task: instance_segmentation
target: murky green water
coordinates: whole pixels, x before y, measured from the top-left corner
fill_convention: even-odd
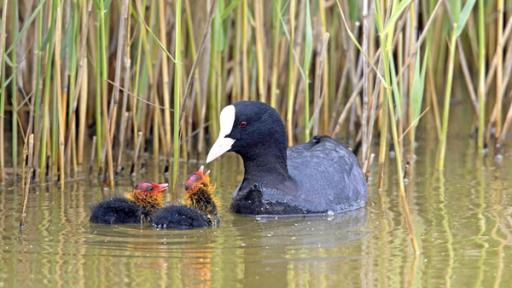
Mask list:
[[[353,287],[512,287],[512,154],[507,153],[499,165],[490,157],[482,160],[474,153],[474,140],[469,139],[469,128],[454,129],[448,150],[446,171],[441,175],[434,167],[436,139],[428,126],[419,136],[418,156],[407,187],[416,236],[421,252],[417,257],[411,248],[399,202],[393,162],[388,165],[383,189],[377,189],[377,179],[371,178],[368,208],[351,214],[320,218],[260,219],[231,214],[228,209],[232,192],[242,177],[242,168],[237,158],[232,155],[216,162],[210,167],[224,205],[221,210],[222,224],[220,228],[188,231],[158,231],[149,227],[92,225],[88,223],[90,205],[106,196],[101,187],[86,181],[69,183],[63,193],[53,186],[39,187],[30,194],[25,228],[20,233],[18,226],[21,199],[19,191],[6,188],[0,193],[0,287],[24,287],[41,286],[64,287],[117,287],[129,285],[143,287],[234,287],[238,286],[269,287],[299,286]],[[127,181],[119,190],[129,190],[131,184]]]

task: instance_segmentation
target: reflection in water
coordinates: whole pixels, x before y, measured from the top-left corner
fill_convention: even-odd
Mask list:
[[[444,174],[440,173],[435,175],[438,180],[439,200],[439,205],[441,217],[442,226],[444,230],[445,234],[446,241],[447,259],[447,263],[445,276],[445,280],[444,287],[451,287],[452,283],[453,269],[454,261],[453,238],[453,234],[451,230],[450,220],[450,216],[447,212],[446,207],[446,201],[447,203],[446,194]]]
[[[368,208],[343,215],[314,217],[257,218],[231,214],[228,209],[232,193],[242,176],[242,168],[237,157],[227,157],[211,166],[223,205],[220,212],[222,222],[219,228],[184,231],[155,230],[150,227],[137,225],[115,226],[93,225],[88,223],[90,205],[110,195],[130,189],[131,182],[123,182],[118,192],[109,192],[92,183],[83,182],[69,183],[63,193],[51,185],[34,188],[29,196],[26,224],[21,233],[18,229],[20,197],[15,190],[3,189],[0,193],[0,287],[26,287],[36,285],[62,287],[121,286],[226,287],[236,286],[273,287],[291,286],[422,287],[512,287],[512,275],[507,272],[512,263],[512,155],[506,155],[499,166],[490,159],[475,157],[474,151],[457,148],[466,138],[461,137],[449,146],[446,172],[441,173],[433,168],[435,146],[429,146],[427,137],[418,148],[418,159],[408,170],[407,195],[421,252],[418,256],[412,251],[400,208],[394,169],[387,169],[382,189],[377,189],[375,179],[371,179]],[[169,199],[182,196],[177,189]]]
[[[332,273],[344,273],[343,263],[352,261],[359,262],[363,259],[358,254],[346,255],[347,249],[359,245],[359,241],[369,234],[366,225],[367,217],[366,208],[341,215],[309,218],[299,217],[265,217],[261,218],[243,217],[238,217],[233,220],[232,225],[239,235],[246,235],[251,237],[242,237],[239,245],[245,248],[242,257],[244,264],[243,284],[248,285],[258,283],[264,287],[274,286],[281,287],[295,284],[299,286],[325,284],[336,285],[337,278],[326,277]]]

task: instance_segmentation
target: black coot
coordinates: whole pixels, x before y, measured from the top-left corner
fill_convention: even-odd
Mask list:
[[[328,136],[315,137],[307,143],[288,148],[284,124],[276,110],[262,102],[242,101],[225,107],[220,113],[220,135],[207,155],[207,163],[229,151],[235,152],[242,157],[245,171],[244,178],[234,195],[231,209],[237,213],[258,215],[328,213],[339,213],[364,207],[367,200],[367,188],[365,179],[356,157],[350,150]]]
[[[95,205],[92,209],[90,219],[89,219],[91,223],[105,224],[135,224],[150,220],[150,218],[152,213],[157,209],[163,207],[164,193],[167,189],[168,185],[165,183],[161,184],[149,182],[142,182],[137,184],[132,192],[126,193],[125,197],[117,197],[103,201]]]
[[[182,205],[171,205],[158,210],[152,215],[153,226],[159,229],[189,229],[206,227],[210,227],[214,225],[211,220],[206,213],[194,208],[188,206]]]
[[[185,205],[173,205],[167,206],[156,211],[152,216],[153,226],[159,229],[187,229],[207,227],[213,227],[219,225],[218,209],[219,205],[218,199],[215,195],[215,186],[211,181],[209,175],[209,171],[205,172],[203,167],[190,176],[185,183]]]

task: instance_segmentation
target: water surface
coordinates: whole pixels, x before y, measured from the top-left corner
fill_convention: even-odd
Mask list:
[[[497,163],[490,157],[480,159],[474,151],[474,143],[467,128],[454,133],[448,147],[446,170],[442,173],[434,169],[436,137],[425,132],[420,136],[414,168],[408,171],[410,179],[406,188],[413,217],[415,233],[421,252],[417,255],[412,251],[399,201],[393,162],[386,169],[383,188],[378,190],[376,177],[370,179],[368,208],[344,215],[309,218],[268,219],[234,215],[229,210],[231,195],[241,179],[243,170],[239,159],[232,154],[210,166],[222,202],[221,215],[222,222],[220,228],[185,231],[159,231],[150,227],[137,225],[115,226],[94,225],[88,223],[90,205],[107,197],[110,193],[93,181],[87,180],[68,183],[64,192],[54,185],[34,187],[29,197],[26,225],[21,232],[18,228],[21,197],[19,191],[5,187],[0,193],[0,287],[27,287],[32,286],[77,287],[111,286],[166,287],[282,287],[286,286],[345,287],[512,287],[512,217],[512,154],[505,154],[502,162]],[[118,192],[131,190],[131,182],[123,179]],[[189,170],[197,168],[191,163]]]

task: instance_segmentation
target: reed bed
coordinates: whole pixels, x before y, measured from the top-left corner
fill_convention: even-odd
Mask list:
[[[412,225],[404,187],[405,168],[413,164],[417,130],[424,121],[433,121],[437,130],[439,148],[437,168],[444,169],[446,146],[451,134],[449,123],[455,84],[464,83],[457,98],[473,107],[466,118],[473,123],[479,155],[496,155],[498,160],[506,145],[512,119],[511,87],[512,53],[512,1],[440,0],[285,1],[189,0],[164,1],[132,0],[115,1],[93,0],[74,1],[66,0],[2,0],[0,16],[0,180],[4,182],[19,176],[27,183],[59,182],[62,188],[66,179],[94,171],[112,187],[118,175],[137,173],[145,161],[159,163],[163,170],[169,168],[171,182],[176,183],[179,161],[196,157],[203,160],[208,146],[219,131],[218,115],[223,105],[240,100],[258,100],[268,102],[278,110],[285,119],[289,144],[307,140],[314,134],[328,134],[341,139],[357,150],[364,171],[371,177],[371,170],[382,181],[386,162],[395,160],[403,211],[413,236]],[[378,157],[377,169],[372,170],[374,156]],[[390,161],[390,150],[396,157]]]

